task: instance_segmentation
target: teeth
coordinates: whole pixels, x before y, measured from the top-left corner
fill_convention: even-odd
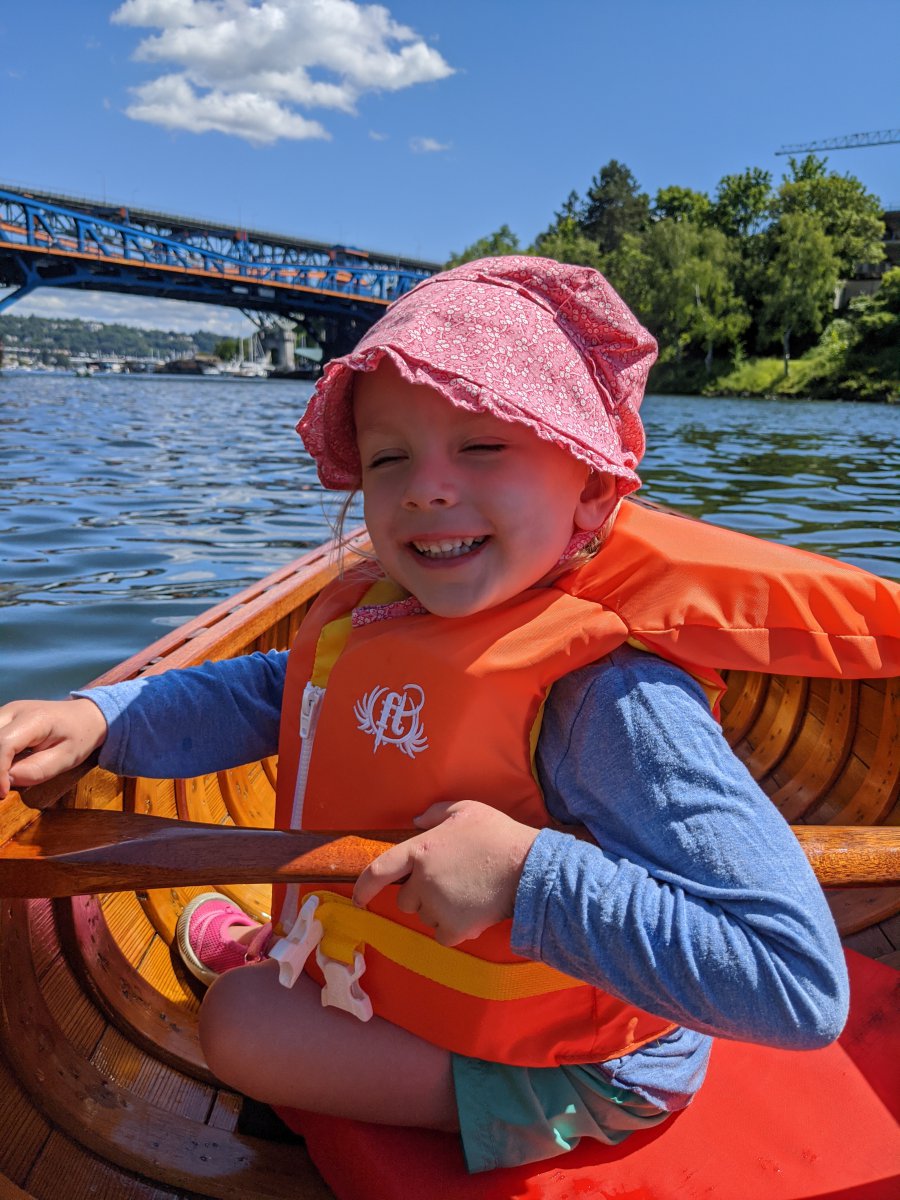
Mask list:
[[[459,539],[449,539],[437,542],[431,541],[426,543],[413,541],[412,544],[416,551],[426,556],[434,558],[441,557],[455,557],[467,553],[474,547],[480,546],[486,540],[485,536]]]

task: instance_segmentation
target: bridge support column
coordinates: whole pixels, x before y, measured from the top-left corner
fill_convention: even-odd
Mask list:
[[[271,354],[273,364],[278,371],[292,371],[295,367],[294,329],[279,325],[266,327],[263,332],[263,344],[267,352]]]

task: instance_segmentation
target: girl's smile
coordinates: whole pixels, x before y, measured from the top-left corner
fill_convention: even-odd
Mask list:
[[[599,475],[551,442],[544,441],[524,425],[455,406],[429,386],[406,382],[393,366],[384,361],[375,372],[358,374],[354,390],[354,417],[361,460],[365,515],[377,557],[386,573],[417,597],[431,612],[448,617],[469,615],[501,603],[540,581],[558,562],[575,529],[599,528],[615,501],[611,478]]]
[[[459,537],[453,538],[445,536],[435,540],[417,539],[410,543],[416,553],[435,563],[442,563],[463,557],[470,557],[489,541],[487,536],[477,537]]]

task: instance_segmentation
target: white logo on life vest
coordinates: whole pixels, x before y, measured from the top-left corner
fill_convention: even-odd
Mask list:
[[[406,684],[401,692],[391,691],[385,687],[376,687],[355,704],[354,711],[360,730],[374,737],[373,752],[385,744],[394,745],[410,758],[429,747],[420,715],[424,702],[424,690],[417,684]]]

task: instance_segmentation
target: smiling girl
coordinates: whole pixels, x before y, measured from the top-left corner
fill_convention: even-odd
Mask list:
[[[847,984],[840,944],[821,891],[789,828],[728,747],[712,710],[722,685],[716,667],[814,666],[819,629],[800,597],[857,586],[850,568],[814,574],[811,557],[621,502],[636,489],[644,440],[638,410],[656,344],[598,272],[532,257],[476,261],[432,278],[395,303],[352,353],[328,365],[299,428],[326,488],[361,489],[376,562],[348,571],[319,598],[290,653],[272,652],[78,694],[68,702],[18,702],[0,710],[0,776],[21,787],[70,766],[101,745],[101,762],[124,774],[188,777],[280,751],[276,825],[306,829],[418,828],[372,863],[349,896],[336,889],[275,889],[275,930],[255,924],[222,896],[200,896],[181,916],[178,944],[191,970],[211,986],[201,1009],[200,1037],[211,1068],[226,1083],[269,1103],[381,1122],[457,1130],[471,1171],[560,1155],[584,1135],[612,1144],[686,1106],[702,1083],[714,1035],[803,1049],[833,1041],[847,1016]],[[790,610],[788,636],[769,636],[767,613]],[[841,664],[818,662],[818,674],[841,673]]]

